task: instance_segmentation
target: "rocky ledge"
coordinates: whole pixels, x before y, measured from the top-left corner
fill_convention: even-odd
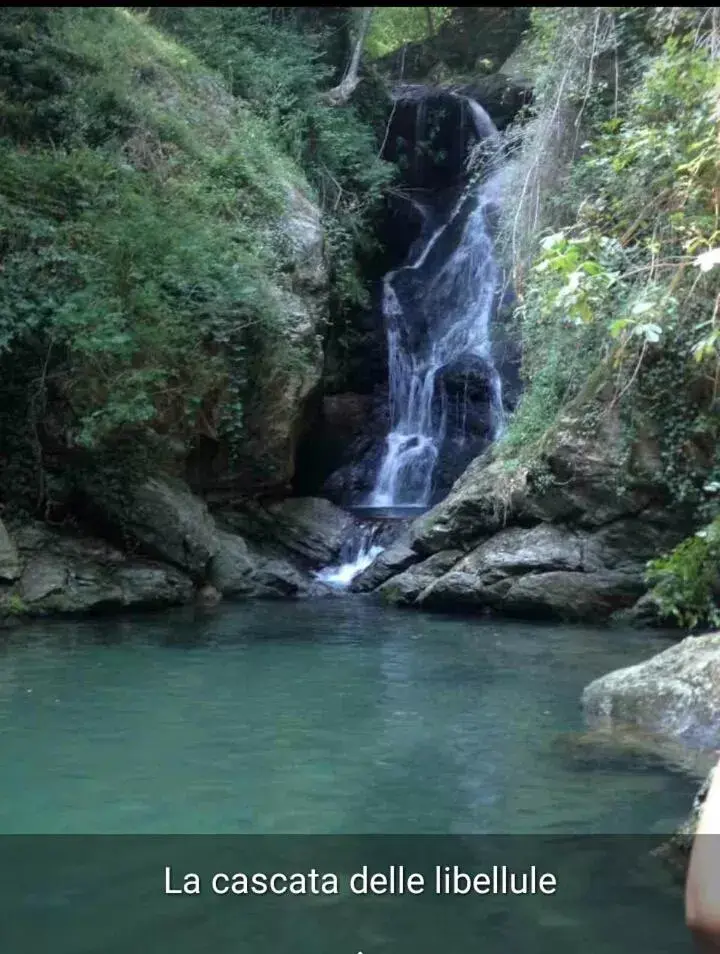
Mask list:
[[[329,594],[331,590],[316,581],[314,571],[338,557],[355,520],[326,500],[296,498],[264,505],[252,500],[215,514],[179,480],[151,479],[131,492],[122,506],[97,499],[95,505],[108,539],[34,522],[0,522],[0,622],[59,614],[88,614],[135,608],[166,607],[196,600],[215,601],[221,597],[244,598],[299,598]]]
[[[657,609],[646,597],[645,572],[647,561],[677,544],[694,528],[689,515],[667,505],[658,447],[649,437],[637,438],[629,453],[616,450],[622,446],[610,415],[606,415],[591,436],[569,417],[559,423],[546,449],[531,467],[504,459],[479,458],[470,465],[445,499],[412,525],[407,540],[382,554],[354,584],[355,591],[377,591],[387,602],[426,609],[487,610],[515,617],[602,621],[621,613],[637,622],[660,622]]]
[[[592,732],[601,732],[613,738],[623,737],[629,733],[641,736],[647,747],[673,766],[695,775],[711,770],[700,788],[689,816],[672,838],[663,846],[660,853],[682,874],[687,863],[693,837],[720,747],[720,632],[699,636],[690,636],[642,663],[612,672],[590,683],[583,692],[582,703],[586,720]],[[680,747],[685,753],[679,762],[676,755]],[[675,753],[674,757],[667,759],[667,752]]]
[[[690,636],[661,653],[642,663],[610,673],[594,681],[584,690],[582,701],[586,719],[593,727],[612,728],[630,725],[691,746],[712,751],[720,748],[720,632],[701,636]]]

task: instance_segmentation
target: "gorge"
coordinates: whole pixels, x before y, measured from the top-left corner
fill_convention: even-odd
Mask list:
[[[471,835],[642,835],[662,842],[684,819],[720,739],[718,636],[700,634],[720,625],[720,419],[718,401],[718,24],[707,8],[197,8],[7,8],[0,16],[0,725],[0,754],[6,767],[0,829],[7,833],[445,835],[477,862]],[[598,951],[684,950],[675,889],[636,881],[637,932],[623,913],[628,887],[603,870],[597,898],[518,919],[510,946],[530,949],[541,925],[549,951],[574,951],[593,923]],[[410,912],[417,944],[373,916],[367,929],[340,905],[335,935],[318,945],[308,921],[301,949],[337,950],[352,922],[355,949],[420,950],[442,919]],[[460,947],[473,924],[507,950],[508,912],[489,908],[489,922],[457,919]],[[562,862],[573,886],[595,876],[581,838]],[[65,895],[28,893],[21,904],[32,927],[34,904],[62,907]],[[171,918],[174,950],[189,950],[199,937]],[[111,954],[110,919],[98,916],[92,929]],[[133,915],[123,945],[143,932]]]

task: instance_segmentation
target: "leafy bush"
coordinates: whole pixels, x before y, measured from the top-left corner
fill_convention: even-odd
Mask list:
[[[681,626],[692,628],[707,625],[720,627],[720,516],[714,521],[691,537],[684,541],[669,554],[650,562],[648,569],[648,580],[653,586],[652,594],[664,614],[675,617]]]
[[[559,204],[544,205],[538,176],[545,157],[531,153],[543,140],[529,136],[524,164],[528,193],[544,211],[528,235],[536,249],[529,262],[518,255],[515,277],[521,298],[517,315],[523,338],[527,389],[506,440],[513,447],[541,436],[566,404],[582,391],[588,374],[599,367],[629,427],[638,407],[661,421],[667,482],[677,498],[701,497],[702,478],[720,462],[706,461],[690,474],[690,465],[698,455],[688,449],[697,439],[716,447],[715,381],[720,369],[718,322],[719,269],[711,267],[712,250],[720,243],[716,201],[720,186],[720,146],[717,99],[720,70],[698,26],[699,13],[666,17],[664,9],[573,12],[576,47],[585,53],[574,67],[557,59],[565,44],[556,8],[536,12],[535,54],[549,63],[540,108],[555,116],[575,109],[575,160],[568,169]],[[621,67],[636,82],[613,90],[607,77]],[[607,57],[610,41],[620,43],[615,69]],[[549,237],[542,223],[555,226]],[[515,205],[511,214],[523,217]]]

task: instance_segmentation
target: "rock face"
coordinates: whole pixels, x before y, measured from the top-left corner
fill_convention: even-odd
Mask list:
[[[52,532],[39,523],[21,527],[15,535],[23,570],[13,587],[0,591],[0,615],[7,617],[97,613],[115,610],[176,605],[189,602],[193,598],[194,586],[189,577],[173,567],[149,560],[129,556],[102,541],[86,538],[75,538]]]
[[[529,7],[471,8],[454,8],[449,18],[443,21],[435,34],[421,41],[410,43],[377,61],[378,68],[392,78],[404,76],[407,81],[420,82],[433,78],[440,79],[447,75],[486,74],[497,70],[516,48],[529,24]]]
[[[9,619],[27,616],[93,613],[136,607],[163,607],[191,601],[211,602],[222,596],[237,598],[301,597],[324,592],[307,570],[311,564],[331,557],[341,545],[349,517],[326,501],[289,501],[272,505],[265,513],[267,522],[254,529],[268,538],[268,525],[287,537],[288,546],[282,552],[256,544],[218,526],[208,508],[181,480],[153,478],[128,493],[123,506],[94,498],[94,507],[119,534],[136,545],[132,556],[103,541],[76,534],[56,532],[39,523],[20,525],[9,533],[1,524],[0,549],[0,616]],[[292,555],[305,560],[295,562]]]
[[[329,279],[323,251],[324,239],[320,210],[294,185],[287,185],[287,210],[280,223],[281,240],[287,262],[287,273],[278,276],[277,285],[269,291],[275,300],[277,319],[273,334],[264,333],[261,342],[256,342],[251,391],[243,396],[244,414],[244,437],[240,451],[233,456],[223,441],[208,438],[200,442],[188,462],[188,479],[193,488],[204,492],[225,493],[229,499],[242,493],[284,489],[289,487],[295,473],[298,445],[309,423],[311,398],[321,380],[323,369],[323,337],[328,319],[328,293]]]
[[[190,492],[189,488],[179,481],[150,479],[132,494],[129,506],[119,516],[126,523],[128,531],[158,557],[176,565],[198,580],[205,579],[207,566],[217,549],[215,523],[204,502]]]
[[[255,547],[272,554],[284,554],[297,559],[314,570],[333,563],[340,553],[344,542],[356,525],[356,521],[350,514],[323,498],[289,498],[282,501],[267,502],[247,501],[233,509],[221,511],[218,516],[220,521],[255,543]]]
[[[447,610],[456,606],[531,618],[604,621],[617,613],[631,614],[645,591],[644,575],[647,560],[676,545],[689,532],[688,515],[665,507],[658,452],[650,439],[638,439],[627,461],[617,450],[621,445],[614,420],[608,416],[590,437],[569,417],[559,424],[541,461],[532,468],[482,456],[473,461],[443,501],[412,524],[400,564],[395,568],[384,554],[357,582],[367,588],[380,585],[382,593],[403,604]],[[646,613],[641,602],[636,616]]]
[[[594,726],[630,725],[701,748],[714,749],[720,748],[720,632],[703,636],[690,637],[643,663],[607,674],[591,683],[584,691],[582,701],[587,721]]]

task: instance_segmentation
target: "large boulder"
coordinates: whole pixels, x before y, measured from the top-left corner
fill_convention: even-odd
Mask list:
[[[164,607],[186,603],[192,600],[195,592],[191,578],[174,568],[154,561],[131,557],[102,541],[54,533],[38,523],[18,528],[16,537],[23,564],[22,573],[12,588],[4,590],[0,596],[0,616],[11,617],[95,613],[132,608]]]
[[[213,587],[223,595],[237,598],[242,597],[265,598],[298,597],[320,594],[322,589],[308,576],[287,560],[265,556],[249,546],[241,536],[218,530],[217,539],[217,550],[210,564],[208,578]]]
[[[174,564],[198,580],[205,580],[208,565],[217,548],[215,523],[204,502],[190,492],[189,488],[179,480],[151,478],[128,494],[128,500],[124,508],[117,503],[101,502],[111,518],[155,556]]]
[[[340,554],[344,543],[358,524],[352,515],[323,498],[288,498],[281,501],[271,501],[263,503],[256,501],[246,501],[230,510],[223,510],[218,513],[219,522],[250,540],[259,551],[275,557],[283,556],[298,559],[306,566],[316,569],[332,564]]]
[[[403,572],[390,578],[379,587],[377,591],[386,603],[394,605],[411,605],[415,603],[420,595],[432,582],[435,578],[444,574],[462,557],[462,551],[443,551],[432,555],[423,561],[411,566]]]
[[[369,592],[377,588],[388,579],[406,570],[421,559],[418,553],[410,548],[403,539],[396,541],[390,546],[379,554],[374,561],[353,580],[350,589],[354,592]]]
[[[216,550],[208,568],[208,580],[221,594],[236,597],[257,595],[257,584],[254,577],[257,564],[251,555],[246,541],[239,535],[218,531],[216,535]]]
[[[701,748],[720,749],[720,632],[701,636],[691,636],[645,662],[609,673],[589,684],[583,692],[582,703],[587,721],[595,727],[633,726]]]
[[[203,500],[197,496],[179,479],[153,478],[128,492],[125,507],[121,509],[117,502],[95,501],[126,536],[138,542],[147,555],[170,563],[189,575],[198,586],[209,583],[221,594],[236,597],[292,596],[305,595],[312,590],[310,577],[293,564],[292,556],[314,557],[320,565],[326,556],[329,561],[341,545],[350,517],[326,501],[291,500],[269,504],[268,508],[249,502],[245,509],[232,514],[235,519],[228,524],[227,515],[220,514],[220,527]],[[252,546],[244,539],[247,530]]]
[[[637,439],[629,462],[621,438],[619,421],[608,418],[590,436],[577,419],[567,416],[558,423],[547,441],[547,449],[538,463],[532,468],[507,459],[477,458],[458,480],[447,497],[415,523],[413,538],[415,549],[432,553],[446,546],[486,538],[506,525],[557,522],[597,530],[614,522],[647,513],[652,524],[667,494],[663,487],[660,451],[650,440]],[[682,515],[678,514],[675,529]]]

